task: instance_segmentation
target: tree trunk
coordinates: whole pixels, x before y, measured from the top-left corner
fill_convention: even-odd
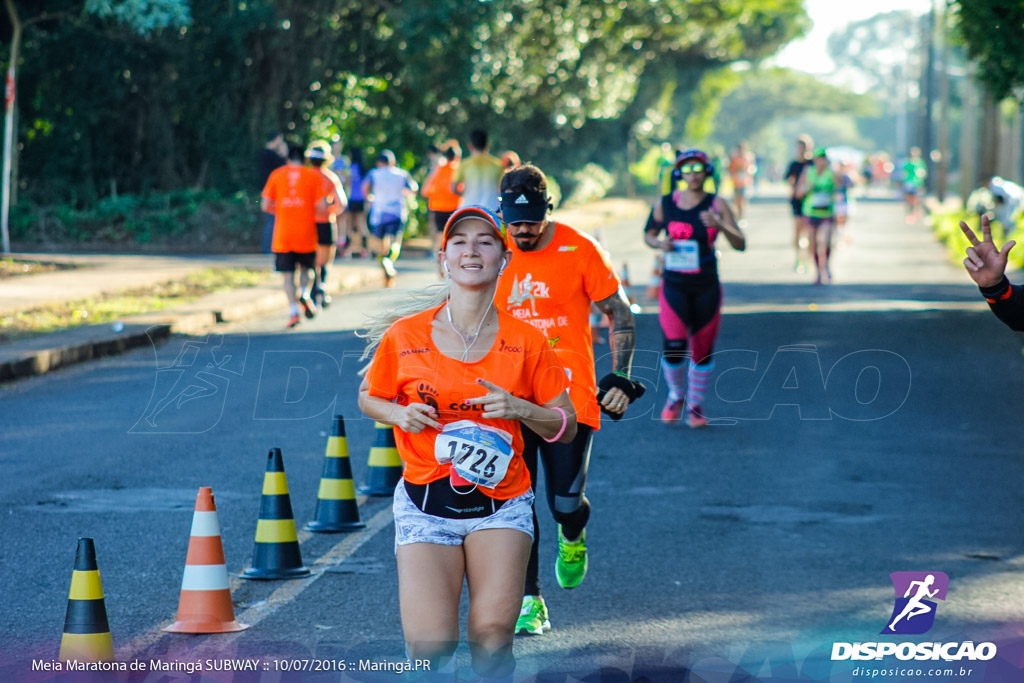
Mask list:
[[[940,26],[937,37],[940,42],[939,101],[940,101],[938,131],[938,138],[937,142],[939,154],[935,188],[937,197],[940,203],[944,201],[947,193],[950,156],[949,141],[950,78],[948,73],[950,57],[947,12],[944,4],[939,20]]]
[[[981,153],[978,171],[978,180],[985,183],[994,175],[997,175],[999,156],[1000,122],[999,105],[989,90],[985,87],[983,95],[982,105],[983,109],[981,131]]]
[[[998,175],[1008,180],[1019,182],[1021,126],[1021,111],[1018,105],[1013,113],[1009,126],[1003,124],[1000,129],[1000,140],[999,145],[1002,152],[999,159],[998,170]]]
[[[978,142],[980,138],[977,128],[977,113],[978,109],[977,92],[973,72],[969,72],[963,82],[962,103],[963,118],[961,129],[960,152],[960,195],[964,205],[977,184],[976,163],[979,147]]]
[[[6,110],[4,140],[3,178],[0,182],[2,195],[0,199],[2,206],[2,215],[0,219],[2,223],[2,243],[3,253],[10,253],[9,220],[9,211],[12,199],[17,197],[12,191],[13,161],[17,154],[16,120],[14,116],[15,108],[13,101]],[[10,80],[10,86],[14,89],[16,82],[16,67],[20,46],[22,30],[22,25],[12,0],[4,0],[12,26],[12,38],[10,50],[10,63],[7,76]]]
[[[15,207],[18,203],[19,185],[19,165],[20,155],[18,149],[18,133],[20,122],[19,110],[16,99],[13,105],[12,119],[12,123],[14,135],[11,153],[11,168],[10,205]]]

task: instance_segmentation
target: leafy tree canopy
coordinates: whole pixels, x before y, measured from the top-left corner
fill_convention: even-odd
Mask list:
[[[927,17],[905,10],[881,13],[869,18],[851,23],[830,35],[827,44],[829,55],[836,65],[836,75],[848,81],[858,89],[877,93],[882,96],[893,93],[907,81],[918,77],[922,68],[922,42]]]
[[[634,124],[661,107],[662,116],[684,121],[703,72],[740,60],[758,61],[807,29],[802,0],[660,0],[402,0],[233,0],[215,3],[174,0],[52,0],[46,4],[63,19],[38,23],[27,30],[19,66],[20,176],[24,190],[39,201],[91,202],[116,187],[124,193],[198,186],[230,191],[255,185],[254,155],[268,130],[281,129],[299,143],[313,136],[342,139],[347,146],[383,147],[419,156],[431,141],[463,136],[474,127],[488,128],[498,149],[513,148],[558,174],[593,162],[612,167],[623,162]]]
[[[953,12],[958,32],[966,45],[969,56],[979,62],[978,76],[988,87],[997,99],[1013,95],[1019,100],[1024,100],[1024,41],[1020,40],[1024,25],[1024,0],[971,0],[960,2],[951,0],[950,7]]]
[[[822,82],[809,74],[781,68],[751,70],[744,73],[738,87],[722,99],[713,137],[714,141],[728,148],[740,140],[752,138],[774,121],[807,114],[837,113],[852,116],[870,116],[877,113],[877,102],[873,95],[859,95]]]

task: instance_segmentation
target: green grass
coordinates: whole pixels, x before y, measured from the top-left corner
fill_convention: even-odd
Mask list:
[[[107,323],[133,315],[175,308],[214,292],[258,285],[267,280],[267,271],[233,268],[220,268],[200,271],[180,280],[167,282],[144,288],[126,290],[102,296],[51,304],[0,317],[0,343],[18,340],[86,325]]]
[[[49,263],[22,259],[16,259],[9,257],[4,257],[0,259],[0,280],[11,277],[36,274],[58,270],[65,270],[72,269],[76,266],[66,264]]]

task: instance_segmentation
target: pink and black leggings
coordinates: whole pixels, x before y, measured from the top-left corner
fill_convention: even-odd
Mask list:
[[[672,366],[683,362],[688,350],[694,364],[703,365],[710,363],[721,320],[722,288],[718,281],[697,285],[679,285],[665,281],[660,292],[659,318],[664,337],[664,359]]]

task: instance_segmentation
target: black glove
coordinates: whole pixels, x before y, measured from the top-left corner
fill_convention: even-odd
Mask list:
[[[597,399],[600,404],[608,390],[614,388],[618,388],[626,394],[630,404],[642,397],[645,392],[645,388],[643,384],[616,373],[610,373],[601,378],[598,382],[598,386]],[[626,413],[615,413],[607,410],[601,405],[601,411],[607,415],[614,421],[618,421]]]

